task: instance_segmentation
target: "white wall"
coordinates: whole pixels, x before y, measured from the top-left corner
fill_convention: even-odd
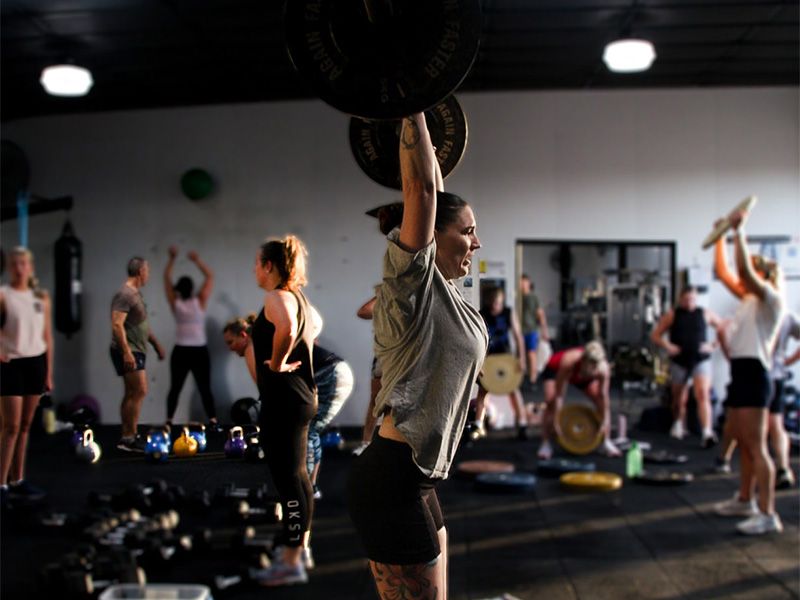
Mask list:
[[[321,342],[352,362],[358,379],[354,397],[339,416],[342,423],[360,423],[368,397],[371,327],[353,316],[380,276],[381,239],[374,220],[362,215],[365,210],[400,196],[371,182],[355,165],[347,144],[347,118],[317,101],[294,102],[111,113],[34,119],[4,124],[3,138],[16,142],[27,152],[32,168],[31,191],[44,196],[72,194],[77,202],[71,218],[84,245],[84,330],[70,341],[57,339],[57,398],[65,399],[78,392],[88,392],[102,400],[105,421],[116,422],[122,383],[113,375],[108,355],[110,297],[123,281],[127,257],[139,252],[149,259],[155,275],[145,292],[154,331],[168,347],[173,343],[173,326],[159,281],[169,243],[196,249],[217,272],[217,285],[209,306],[214,387],[221,407],[254,391],[243,364],[226,351],[217,333],[228,317],[257,309],[262,296],[252,280],[251,267],[258,243],[266,236],[294,232],[305,240],[310,250],[310,297],[328,321]],[[703,90],[460,94],[470,125],[468,153],[446,186],[474,203],[485,259],[504,261],[513,273],[515,239],[532,238],[677,240],[679,268],[694,263],[709,265],[712,257],[698,248],[713,221],[744,196],[755,192],[761,200],[748,229],[750,233],[799,235],[800,221],[797,89],[781,88]],[[43,284],[52,287],[52,245],[65,218],[53,214],[31,217],[30,236]],[[181,196],[178,182],[182,172],[196,166],[208,169],[221,184],[214,197],[194,204]],[[169,370],[150,356],[151,389],[142,414],[143,423],[163,420]],[[16,243],[16,222],[2,225],[3,247]],[[177,417],[187,416],[187,387]],[[175,270],[176,276],[189,271],[185,260]]]

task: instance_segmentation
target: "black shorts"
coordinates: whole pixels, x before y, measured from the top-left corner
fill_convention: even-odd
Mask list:
[[[13,359],[8,362],[0,362],[0,396],[28,396],[44,394],[47,374],[47,358],[46,353],[38,356]]]
[[[726,406],[730,408],[768,408],[772,396],[772,387],[769,375],[760,360],[753,358],[733,358],[730,363],[731,380],[728,384]]]
[[[785,380],[781,379],[772,379],[773,391],[769,408],[769,413],[774,414],[782,414],[784,411],[784,404],[783,393]]]
[[[548,367],[545,367],[539,375],[539,380],[542,381],[552,380],[555,381],[557,377],[557,371]],[[568,383],[574,386],[583,391],[585,391],[593,381],[591,378],[586,380],[582,380],[578,382],[568,381]]]
[[[132,372],[141,370],[145,370],[146,358],[146,354],[141,352],[133,351],[132,353],[135,360],[135,368],[129,371],[125,369],[122,352],[118,348],[110,347],[110,354],[117,376],[122,376],[128,372]]]
[[[426,477],[413,462],[410,445],[376,435],[370,445],[353,462],[347,484],[347,503],[351,518],[370,560],[381,563],[396,565],[425,564],[437,558],[441,551],[437,532],[445,525],[435,488],[438,480]]]

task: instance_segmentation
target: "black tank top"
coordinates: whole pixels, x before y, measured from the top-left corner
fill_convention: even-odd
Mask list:
[[[287,363],[301,361],[299,368],[293,372],[277,373],[273,371],[264,363],[272,357],[273,341],[275,330],[273,323],[267,320],[262,308],[252,326],[251,333],[256,366],[258,389],[263,402],[282,401],[293,399],[305,403],[314,404],[316,399],[316,386],[313,374],[314,367],[311,350],[313,346],[313,332],[307,321],[309,309],[307,301],[302,292],[292,292],[298,302],[298,324],[297,337],[286,361]]]
[[[679,307],[674,310],[674,317],[669,336],[670,342],[681,348],[681,353],[671,358],[674,363],[686,368],[691,368],[709,357],[709,354],[700,352],[700,345],[707,341],[707,325],[702,307],[689,311]]]
[[[509,334],[511,326],[511,317],[509,308],[504,308],[499,315],[492,315],[489,309],[481,310],[480,313],[485,322],[489,336],[489,342],[487,354],[500,354],[509,353],[511,349]]]

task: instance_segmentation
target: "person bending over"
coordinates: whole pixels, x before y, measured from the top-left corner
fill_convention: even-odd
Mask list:
[[[543,382],[545,401],[545,410],[542,422],[542,441],[537,454],[538,458],[545,460],[550,459],[553,453],[552,438],[560,434],[558,419],[569,383],[576,386],[593,402],[602,419],[602,430],[604,439],[602,449],[605,454],[612,457],[621,456],[621,451],[610,441],[610,399],[609,395],[610,377],[610,366],[601,342],[593,341],[582,347],[570,348],[556,353],[551,357],[541,375]]]

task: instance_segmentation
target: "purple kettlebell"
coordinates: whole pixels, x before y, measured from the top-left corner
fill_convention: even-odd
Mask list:
[[[244,438],[243,429],[239,426],[234,426],[229,433],[229,438],[224,445],[224,451],[227,458],[243,458],[247,445],[247,444]]]

